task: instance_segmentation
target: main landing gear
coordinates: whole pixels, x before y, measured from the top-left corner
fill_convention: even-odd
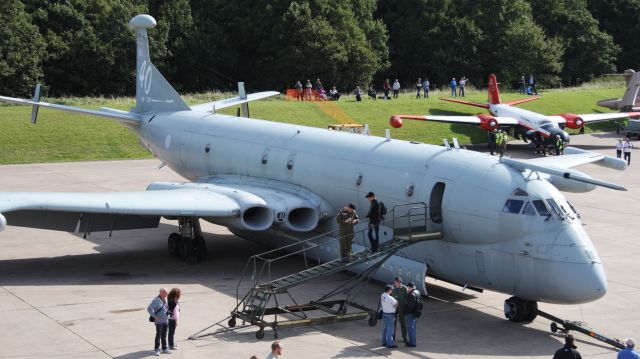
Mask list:
[[[179,233],[172,233],[168,239],[168,250],[170,255],[174,257],[179,257],[190,263],[197,263],[197,262],[205,259],[207,251],[205,242],[203,237],[198,218],[196,217],[179,217]]]
[[[504,301],[504,313],[506,318],[513,322],[532,322],[536,318],[538,313],[538,309],[537,302],[525,300],[514,296]]]

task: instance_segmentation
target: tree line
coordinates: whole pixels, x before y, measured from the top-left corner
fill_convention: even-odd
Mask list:
[[[428,77],[432,83],[445,85],[451,77],[467,76],[476,87],[485,84],[487,73],[496,73],[503,83],[516,82],[523,75],[534,74],[543,86],[575,85],[603,74],[635,67],[639,56],[640,0],[343,0],[233,0],[3,0],[0,4],[0,81],[0,95],[28,96],[36,82],[42,82],[49,96],[132,95],[134,88],[135,41],[127,22],[138,13],[150,13],[159,25],[149,33],[153,61],[169,81],[181,92],[234,89],[237,81],[245,81],[250,91],[291,88],[295,81],[320,78],[326,86],[335,85],[344,92],[374,82],[379,88],[384,78],[399,79],[405,88],[419,77]]]

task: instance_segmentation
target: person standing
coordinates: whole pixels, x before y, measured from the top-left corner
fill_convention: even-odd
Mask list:
[[[304,100],[303,95],[303,87],[301,82],[299,81],[297,81],[295,87],[296,88],[297,100]]]
[[[311,79],[307,79],[305,86],[305,90],[304,97],[305,100],[310,101],[312,96],[312,90],[313,86],[310,80]]]
[[[455,79],[456,78],[452,78],[452,80],[450,81],[451,95],[453,97],[457,97],[457,83]]]
[[[632,338],[629,338],[625,340],[625,342],[626,348],[617,353],[617,359],[640,359],[640,354],[634,351],[635,344],[635,340]]]
[[[407,341],[407,327],[405,321],[405,301],[407,294],[407,287],[402,284],[402,278],[397,276],[394,280],[394,286],[392,292],[392,296],[398,301],[398,305],[396,309],[396,321],[400,323],[401,330],[403,341],[406,345]],[[395,339],[396,326],[394,322],[394,341]]]
[[[167,347],[168,312],[168,307],[166,298],[167,296],[167,290],[164,288],[160,288],[159,295],[152,300],[147,309],[150,316],[154,318],[154,321],[156,332],[154,343],[154,356],[160,356],[160,342],[162,342],[162,353],[171,354]]]
[[[623,139],[619,139],[617,144],[616,145],[616,152],[617,158],[621,158],[622,156],[622,151],[624,146],[622,140]]]
[[[401,87],[399,82],[396,78],[392,86],[393,92],[393,98],[398,98],[399,91]]]
[[[564,142],[560,135],[556,135],[556,141],[555,145],[556,149],[556,155],[558,156],[563,154],[564,146]]]
[[[336,217],[336,221],[339,226],[339,235],[341,260],[344,262],[348,262],[351,255],[353,238],[354,238],[354,225],[358,223],[358,216],[355,210],[356,208],[354,204],[350,203],[339,211]]]
[[[266,357],[266,359],[279,359],[282,354],[282,346],[279,341],[274,341],[271,345],[271,351]]]
[[[465,87],[467,79],[464,76],[460,79],[459,84],[459,97],[465,97]]]
[[[525,76],[523,75],[521,76],[520,85],[520,93],[522,94],[526,94],[526,85]]]
[[[391,295],[393,288],[391,285],[386,285],[384,291],[381,296],[381,306],[384,323],[383,323],[381,336],[382,340],[382,345],[388,348],[397,348],[393,338],[393,333],[395,325],[395,316],[396,308],[398,305],[398,301]]]
[[[420,92],[422,88],[422,79],[420,78],[418,78],[416,84],[416,91],[417,89],[416,95],[416,99],[419,99],[420,97]]]
[[[383,86],[384,95],[384,99],[390,99],[389,94],[391,87],[390,83],[388,78],[386,79],[385,80]]]
[[[626,160],[628,165],[630,165],[631,154],[631,150],[633,147],[633,145],[628,138],[627,138],[623,144],[624,161],[625,160]]]
[[[538,95],[536,87],[536,82],[533,75],[531,74],[530,73],[529,81],[529,85],[533,94]]]
[[[574,343],[574,337],[572,334],[568,334],[565,338],[565,345],[561,348],[556,351],[552,359],[582,359],[580,353],[576,350],[577,348]]]
[[[169,293],[167,298],[169,315],[168,324],[168,344],[170,350],[177,350],[178,346],[175,342],[174,335],[178,324],[178,320],[180,312],[180,307],[179,302],[181,295],[181,290],[178,288],[173,288]]]
[[[428,79],[429,78],[425,78],[425,79],[423,82],[423,88],[424,98],[427,99],[428,99],[429,95],[429,91],[430,83]]]
[[[412,282],[407,283],[407,290],[405,308],[404,306],[405,312],[404,313],[407,328],[408,336],[408,341],[406,341],[406,347],[416,347],[417,343],[416,334],[416,326],[418,317],[421,315],[421,295],[419,291],[415,288],[415,284]]]
[[[496,134],[496,141],[498,149],[499,157],[503,157],[506,150],[506,146],[508,138],[507,137],[507,133],[502,130],[498,130]]]
[[[357,86],[354,92],[355,97],[358,102],[362,100],[361,95],[361,90],[359,86]]]
[[[490,153],[493,156],[496,151],[496,135],[497,131],[496,129],[492,129],[494,130],[488,132],[488,142]]]
[[[372,252],[377,252],[379,244],[379,228],[381,220],[380,211],[380,205],[378,200],[373,192],[367,192],[369,193],[365,196],[370,203],[370,209],[366,217],[369,219],[368,236],[370,243]],[[372,234],[375,232],[375,240]]]

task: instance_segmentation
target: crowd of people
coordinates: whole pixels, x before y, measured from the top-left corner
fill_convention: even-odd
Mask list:
[[[300,101],[325,100],[331,100],[336,101],[340,99],[341,95],[334,84],[328,93],[323,86],[321,81],[318,77],[314,84],[309,78],[306,82],[296,81],[295,88],[295,98]],[[366,90],[366,95],[371,99],[398,99],[402,86],[397,78],[392,83],[388,77],[382,82],[382,95],[378,94],[377,87],[373,84],[364,87],[356,86],[354,93],[356,101],[362,101],[363,95],[363,91]],[[418,76],[415,86],[416,93],[415,94],[416,99],[421,98],[428,99],[430,91],[436,87],[427,78],[423,79]],[[458,81],[454,78],[448,83],[453,97],[465,97],[465,88],[468,80],[464,75]]]

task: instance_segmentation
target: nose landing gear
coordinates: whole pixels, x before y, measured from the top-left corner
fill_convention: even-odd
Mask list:
[[[514,296],[507,299],[504,303],[504,313],[506,318],[513,322],[532,322],[536,318],[538,313],[538,309],[537,302],[533,301],[528,301]]]
[[[206,245],[200,227],[198,218],[194,217],[178,217],[180,233],[172,233],[168,239],[168,250],[170,255],[174,257],[179,257],[190,263],[196,263],[206,258]]]

